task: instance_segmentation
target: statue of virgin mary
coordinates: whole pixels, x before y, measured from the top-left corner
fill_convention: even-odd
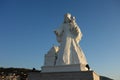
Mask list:
[[[60,44],[59,48],[58,55],[56,62],[56,65],[67,65],[76,64],[80,64],[87,65],[87,62],[84,54],[79,45],[79,43],[80,39],[81,41],[82,35],[81,31],[75,20],[75,17],[71,16],[72,15],[68,13],[64,15],[64,21],[59,28],[54,31],[56,35],[57,39],[57,40]]]

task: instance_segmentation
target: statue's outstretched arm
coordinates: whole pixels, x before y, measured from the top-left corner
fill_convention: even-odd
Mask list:
[[[55,34],[58,42],[60,43],[62,40],[63,29],[63,25],[60,26],[60,27],[55,30],[54,31]]]

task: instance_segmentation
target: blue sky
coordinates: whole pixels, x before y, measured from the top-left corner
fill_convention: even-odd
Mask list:
[[[120,73],[119,69],[120,65],[120,15],[120,1],[118,0],[0,0],[0,66],[3,67],[13,67],[28,68],[32,69],[34,67],[38,69],[42,66],[43,66],[44,60],[44,56],[53,45],[58,45],[56,38],[53,32],[53,30],[59,26],[63,21],[63,18],[64,14],[68,12],[75,16],[77,24],[79,25],[83,34],[83,37],[80,43],[80,45],[84,52],[87,58],[87,60],[91,68],[96,72],[101,75],[107,76],[116,79],[114,80],[119,80],[120,78]]]

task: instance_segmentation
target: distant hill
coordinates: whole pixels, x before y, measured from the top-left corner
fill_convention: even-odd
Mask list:
[[[115,80],[104,76],[100,76],[100,80]]]
[[[31,69],[21,68],[11,68],[13,67],[9,68],[6,68],[0,67],[0,74],[4,73],[5,74],[14,73],[19,74],[32,72],[40,72],[40,70],[36,70],[35,68]]]

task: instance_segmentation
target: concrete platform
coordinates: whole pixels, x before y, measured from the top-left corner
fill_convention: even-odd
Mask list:
[[[95,73],[94,71],[77,71],[75,72],[56,72],[42,73],[31,72],[28,77],[29,77],[29,80],[100,80],[100,76]]]
[[[42,70],[40,71],[45,72],[68,72],[81,71],[88,71],[88,70],[85,66],[87,65],[83,64],[70,64],[72,65],[67,65],[53,66],[42,66],[41,68]]]

